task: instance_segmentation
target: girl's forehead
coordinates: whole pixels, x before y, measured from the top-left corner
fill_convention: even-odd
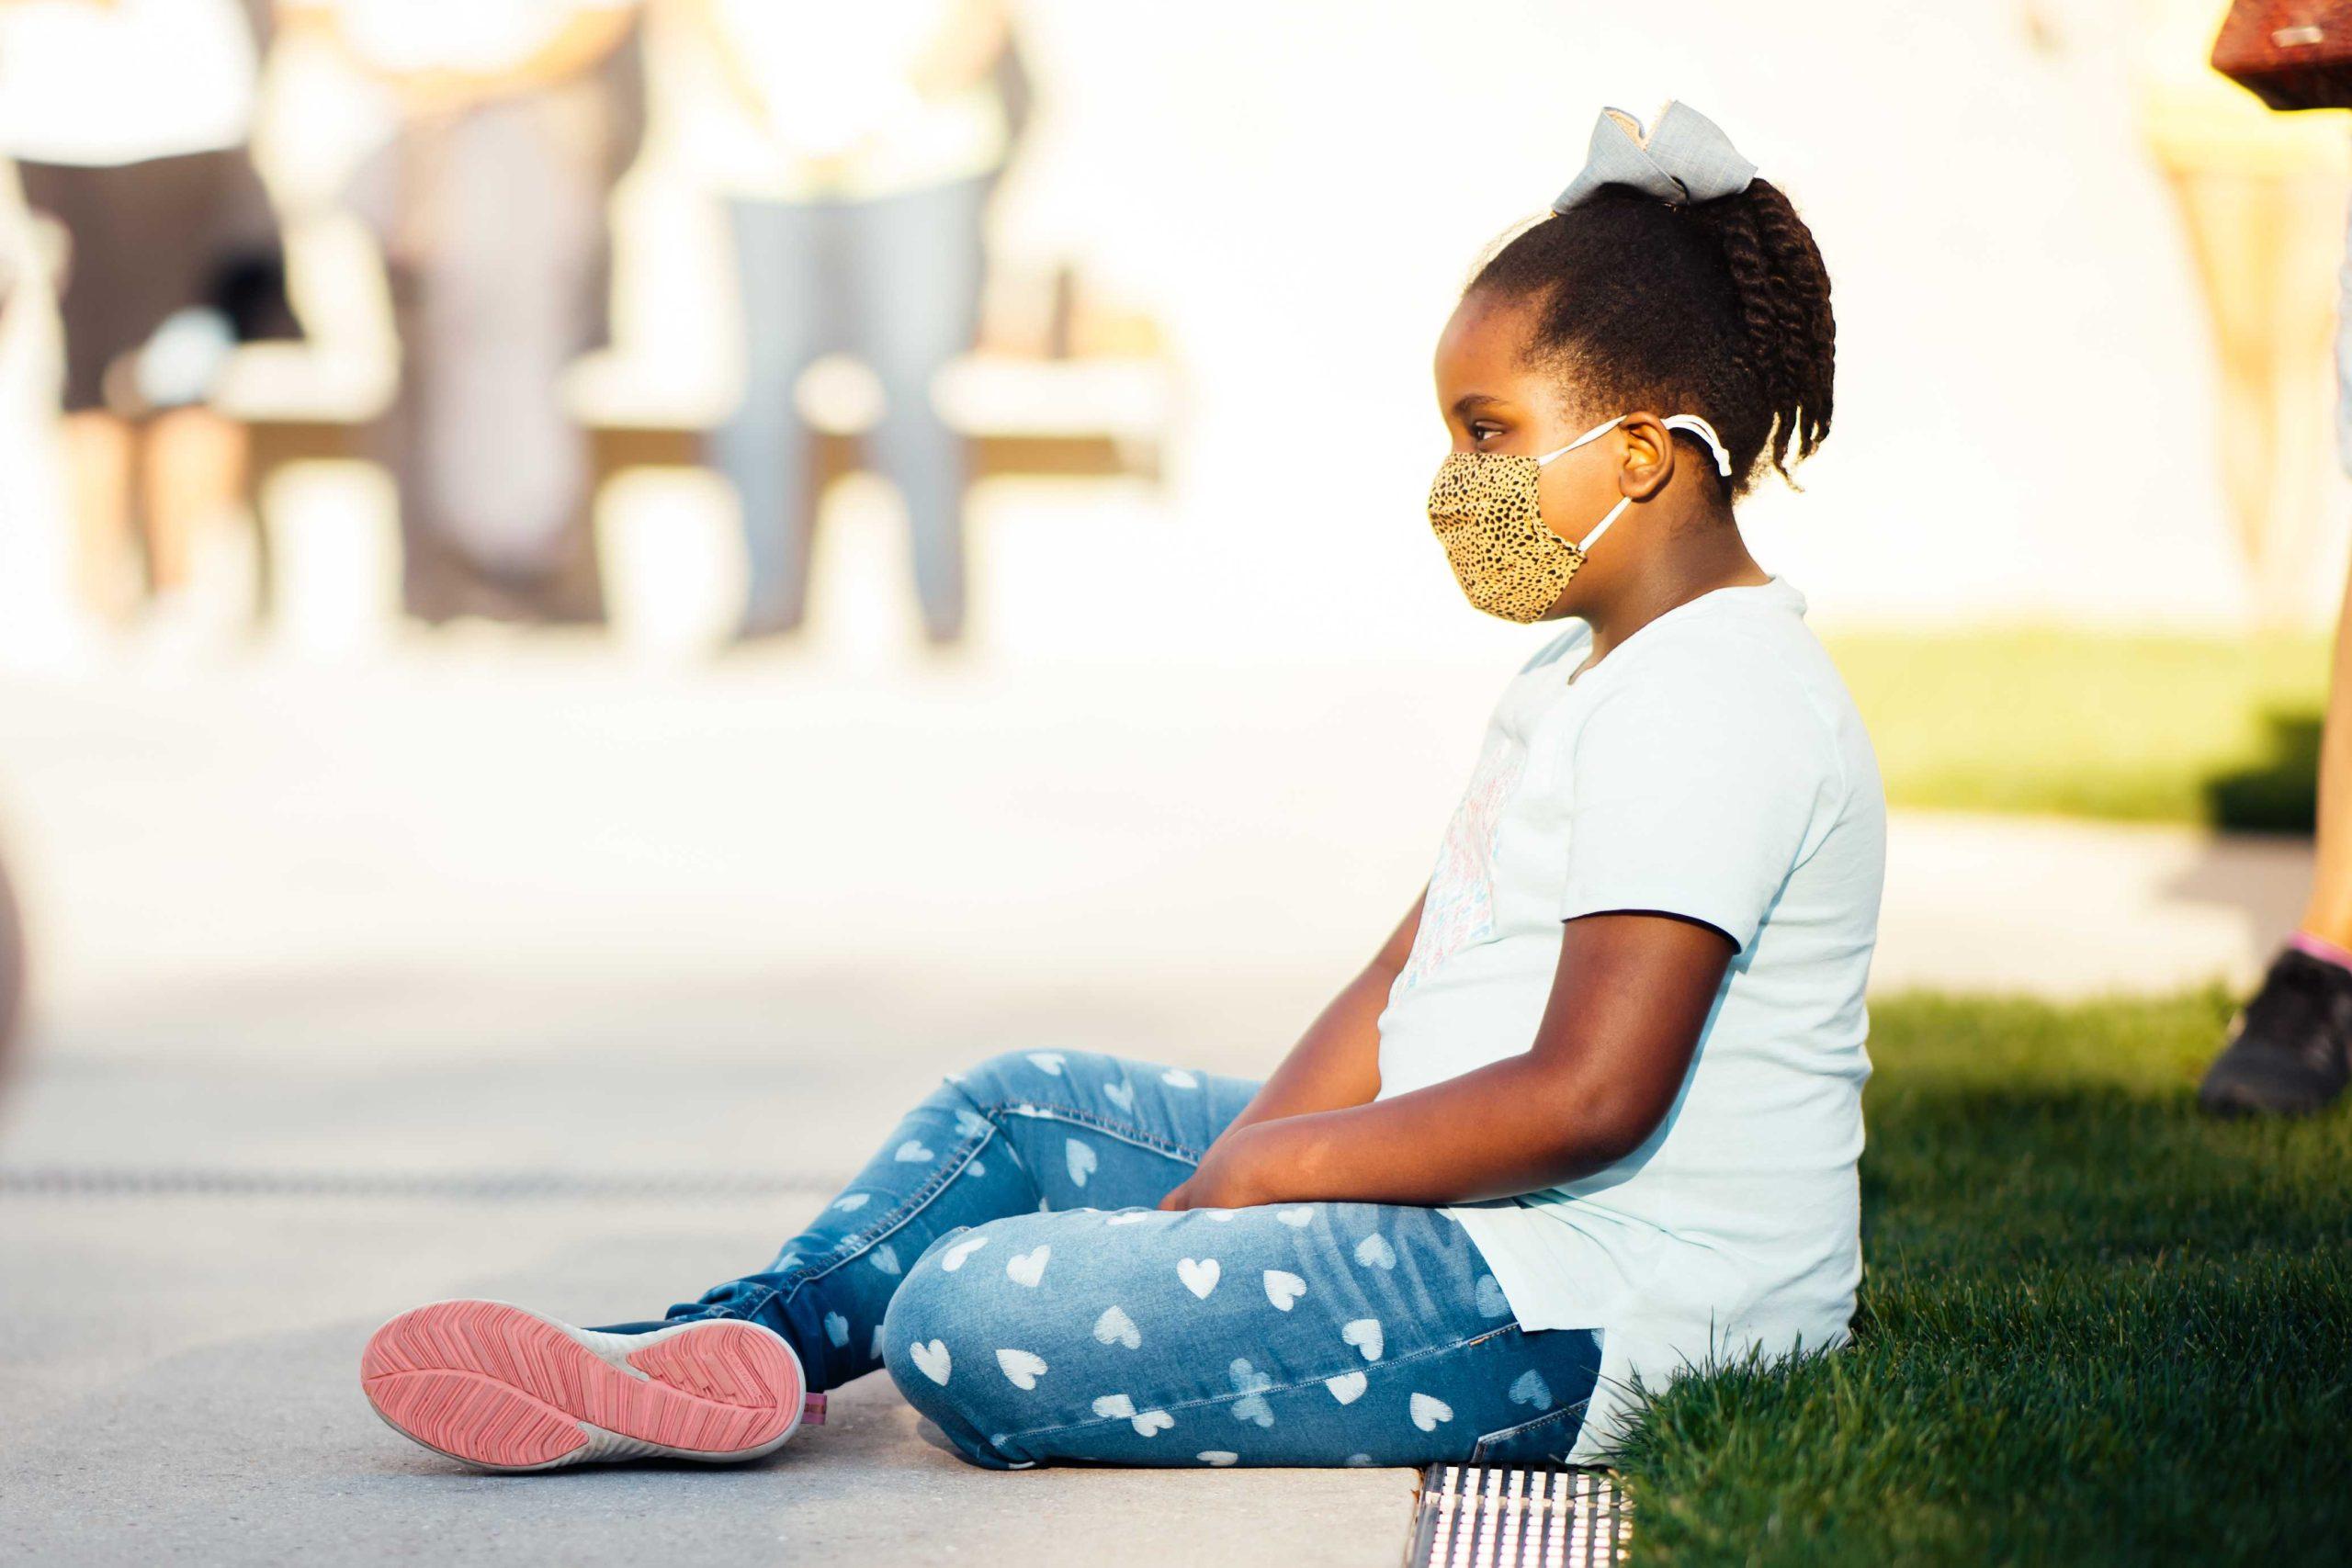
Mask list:
[[[1476,389],[1501,399],[1529,400],[1544,391],[1547,378],[1529,362],[1525,351],[1535,322],[1533,310],[1525,303],[1476,292],[1463,298],[1441,333],[1436,349],[1434,367],[1440,389],[1448,398]]]

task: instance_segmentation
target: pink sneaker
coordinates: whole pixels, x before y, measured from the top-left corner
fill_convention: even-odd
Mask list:
[[[695,1320],[641,1333],[619,1334],[577,1328],[514,1305],[486,1301],[450,1301],[422,1306],[395,1317],[373,1334],[362,1356],[362,1386],[379,1417],[408,1438],[449,1458],[492,1472],[528,1472],[587,1462],[659,1457],[720,1462],[749,1461],[776,1450],[808,1419],[822,1421],[823,1394],[809,1395],[799,1359],[787,1342],[762,1325],[735,1319]]]

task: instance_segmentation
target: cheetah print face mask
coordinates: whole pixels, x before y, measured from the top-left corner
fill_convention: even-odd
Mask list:
[[[1474,608],[1521,624],[1534,622],[1548,611],[1584,562],[1589,550],[1633,501],[1623,496],[1583,539],[1572,544],[1551,531],[1542,519],[1538,488],[1542,469],[1555,458],[1602,435],[1623,420],[1620,414],[1541,457],[1495,453],[1452,453],[1443,460],[1429,497],[1427,513],[1460,585]],[[1698,416],[1678,414],[1660,423],[1697,434],[1709,445],[1720,474],[1729,477],[1730,457],[1710,424]]]

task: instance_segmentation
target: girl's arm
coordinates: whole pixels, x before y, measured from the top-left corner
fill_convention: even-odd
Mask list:
[[[910,85],[926,98],[938,99],[977,84],[992,72],[1011,39],[1011,13],[1006,0],[964,0],[951,8],[947,23],[913,66]]]
[[[1427,891],[1423,892],[1368,964],[1323,1010],[1225,1134],[1251,1124],[1361,1105],[1373,1100],[1379,1091],[1377,1021],[1415,940]]]
[[[1568,920],[1546,1010],[1530,1051],[1388,1100],[1286,1115],[1228,1133],[1163,1208],[1238,1207],[1279,1201],[1355,1201],[1425,1205],[1470,1201],[1532,1191],[1590,1175],[1634,1152],[1660,1125],[1678,1093],[1736,947],[1713,927],[1665,915],[1623,911]]]

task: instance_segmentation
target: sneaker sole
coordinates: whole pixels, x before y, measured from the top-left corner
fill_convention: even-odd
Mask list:
[[[497,1472],[535,1472],[582,1463],[653,1457],[727,1463],[756,1459],[779,1448],[799,1427],[808,1398],[804,1372],[793,1348],[766,1327],[739,1320],[701,1320],[638,1336],[582,1330],[508,1303],[455,1300],[419,1307],[391,1319],[372,1336],[362,1356],[361,1382],[373,1408],[388,1425],[424,1447],[469,1465]]]

